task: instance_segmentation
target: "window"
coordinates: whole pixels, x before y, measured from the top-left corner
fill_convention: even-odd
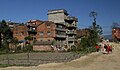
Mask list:
[[[64,28],[60,25],[56,26],[59,28]]]
[[[40,37],[43,37],[43,32],[40,32]]]
[[[47,33],[47,34],[50,38],[50,34],[51,34],[49,30]]]
[[[50,41],[50,39],[47,40]]]
[[[24,35],[24,32],[21,32],[22,35]]]
[[[50,25],[47,25],[47,28],[50,28]]]
[[[35,28],[32,29],[35,30]]]
[[[16,35],[19,35],[18,31],[17,33],[16,31]]]
[[[39,41],[44,41],[42,39]]]

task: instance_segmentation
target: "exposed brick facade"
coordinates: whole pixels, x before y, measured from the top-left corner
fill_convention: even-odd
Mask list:
[[[78,29],[77,32],[77,36],[81,37],[86,36],[90,35],[89,34],[89,29]]]
[[[120,28],[113,28],[112,31],[112,39],[120,39]]]
[[[24,39],[28,34],[27,30],[27,26],[25,25],[15,25],[13,29],[13,37],[16,37],[20,42],[20,40],[24,40]]]
[[[37,33],[36,38],[39,42],[40,40],[47,41],[51,41],[52,39],[52,42],[55,36],[55,24],[52,22],[45,21],[45,22],[41,24],[41,25],[37,27]],[[43,32],[43,36],[42,34]]]
[[[35,44],[34,42],[33,45],[33,50],[48,51],[53,50],[53,48],[51,47],[53,40],[54,42],[55,32],[56,32],[55,29],[56,26],[55,23],[47,21],[34,20],[30,20],[30,22],[29,20],[27,25],[29,29],[29,32],[28,32],[30,36],[31,36],[33,40],[36,40]],[[52,42],[49,44],[45,42],[47,42]],[[33,31],[35,32],[32,32]]]

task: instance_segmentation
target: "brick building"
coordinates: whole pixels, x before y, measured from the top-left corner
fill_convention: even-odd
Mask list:
[[[70,48],[73,45],[75,45],[75,41],[76,41],[75,37],[77,33],[76,32],[78,19],[76,17],[70,16],[68,14],[66,10],[62,9],[59,9],[55,10],[48,10],[48,21],[34,20],[30,20],[26,23],[28,24],[18,25],[10,25],[11,27],[12,32],[13,30],[13,36],[17,38],[18,38],[19,41],[23,41],[26,36],[30,36],[31,38],[31,39],[30,43],[33,44],[33,50],[53,50],[53,48],[59,48],[61,50]]]
[[[77,29],[77,36],[80,37],[84,37],[85,35],[85,37],[89,36],[90,29],[86,28],[84,29]]]
[[[116,39],[120,41],[120,28],[116,27],[118,28],[113,28],[112,31],[112,39],[115,40]]]
[[[13,31],[13,37],[16,37],[19,41],[23,41],[25,37],[29,36],[28,35],[27,28],[27,26],[23,24],[18,24],[20,25],[15,25],[13,28],[12,33]]]
[[[53,45],[54,37],[56,36],[55,31],[56,33],[55,29],[56,25],[52,22],[47,21],[33,20],[29,20],[27,23],[28,29],[28,33],[31,38],[32,36],[32,40],[36,42],[33,43],[33,50],[49,50],[50,51],[54,49],[50,46]]]

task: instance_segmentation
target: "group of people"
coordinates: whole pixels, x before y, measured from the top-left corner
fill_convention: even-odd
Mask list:
[[[100,52],[99,51],[103,53],[112,53],[113,45],[105,44],[103,46],[101,45],[97,45],[95,46],[96,50],[96,52]]]

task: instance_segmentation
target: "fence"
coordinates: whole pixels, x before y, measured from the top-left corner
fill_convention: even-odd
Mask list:
[[[17,66],[15,65],[20,66],[29,66],[27,65],[32,66],[33,66],[41,64],[51,63],[66,62],[67,62],[80,57],[80,54],[70,53],[51,53],[47,52],[49,53],[31,53],[30,52],[29,57],[28,59],[28,54],[26,53],[13,54],[5,55],[7,54],[1,55],[0,56],[0,64],[5,65],[14,65]]]

